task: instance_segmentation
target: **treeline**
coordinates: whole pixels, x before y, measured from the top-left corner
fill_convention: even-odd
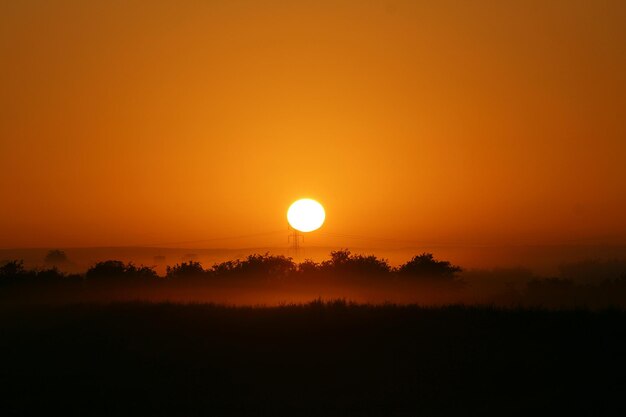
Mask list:
[[[207,268],[195,260],[168,266],[164,275],[159,275],[153,267],[113,260],[98,262],[82,274],[67,274],[54,267],[39,269],[26,269],[22,261],[16,260],[0,263],[0,299],[7,301],[28,300],[35,302],[106,301],[135,299],[254,304],[307,301],[319,297],[328,299],[343,298],[360,302],[375,302],[416,303],[430,305],[457,304],[490,304],[508,306],[563,308],[588,307],[593,308],[626,307],[626,262],[618,261],[573,264],[565,267],[557,277],[539,277],[523,269],[480,271],[465,271],[448,261],[439,260],[429,253],[418,255],[401,265],[393,268],[386,260],[372,255],[353,254],[348,249],[331,252],[329,259],[319,262],[308,260],[297,263],[291,258],[280,255],[256,254],[244,258],[217,263]],[[57,252],[54,257],[64,260]]]
[[[55,268],[25,270],[23,261],[17,260],[9,261],[0,266],[0,286],[60,282],[124,282],[128,283],[137,282],[190,281],[240,279],[252,280],[267,279],[279,280],[296,279],[309,279],[327,277],[393,279],[413,279],[432,282],[451,283],[459,283],[458,275],[463,269],[446,261],[436,260],[430,252],[418,255],[399,267],[391,267],[387,260],[371,255],[352,254],[348,249],[330,252],[330,259],[318,263],[311,260],[296,263],[292,258],[280,255],[254,254],[244,258],[217,263],[205,269],[200,262],[190,261],[167,267],[165,276],[159,276],[153,267],[127,263],[117,260],[109,260],[96,263],[83,274],[67,274]]]

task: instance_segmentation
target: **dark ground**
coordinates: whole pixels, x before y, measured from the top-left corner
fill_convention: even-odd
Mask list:
[[[626,311],[598,311],[499,310],[481,307],[428,308],[385,306],[355,306],[342,303],[266,308],[231,308],[202,305],[125,303],[104,305],[71,305],[51,307],[0,307],[0,415],[163,416],[337,416],[552,415],[579,416],[626,415]]]

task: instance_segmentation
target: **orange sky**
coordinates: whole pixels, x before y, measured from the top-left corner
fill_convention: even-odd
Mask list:
[[[315,197],[327,208],[327,222],[320,233],[307,237],[309,244],[342,244],[332,233],[441,244],[626,243],[626,3],[622,1],[312,1],[1,1],[0,5],[0,248],[135,245],[215,239],[197,245],[223,247],[286,244],[286,209],[297,197]],[[277,231],[268,236],[223,240],[219,238]]]

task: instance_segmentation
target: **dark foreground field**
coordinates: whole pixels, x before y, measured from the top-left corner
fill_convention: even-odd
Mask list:
[[[626,415],[626,312],[500,310],[462,307],[432,308],[386,306],[360,306],[338,303],[268,308],[231,308],[203,305],[126,303],[105,305],[77,305],[2,309],[0,320],[0,415],[163,416],[275,416],[512,415]]]

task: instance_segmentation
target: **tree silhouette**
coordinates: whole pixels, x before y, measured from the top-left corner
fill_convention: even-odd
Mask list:
[[[45,263],[52,265],[60,265],[68,263],[69,261],[65,252],[58,249],[54,249],[49,251],[46,255],[44,259]]]

